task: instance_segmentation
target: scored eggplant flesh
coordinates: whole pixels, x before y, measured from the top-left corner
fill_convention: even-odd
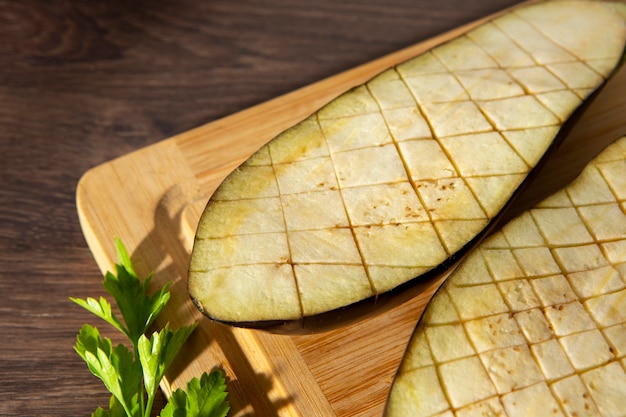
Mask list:
[[[385,71],[363,85],[344,93],[314,114],[270,141],[225,179],[207,203],[198,226],[190,262],[188,289],[195,304],[208,318],[235,325],[274,329],[317,316],[341,316],[345,307],[361,304],[414,282],[446,264],[486,228],[550,148],[566,121],[613,72],[622,57],[626,35],[624,4],[581,1],[551,1],[517,8],[417,57]]]
[[[439,417],[492,415],[501,417],[534,416],[590,416],[605,417],[624,416],[626,407],[626,137],[616,142],[599,155],[574,182],[519,216],[488,238],[472,252],[433,297],[412,337],[392,387],[385,416]]]

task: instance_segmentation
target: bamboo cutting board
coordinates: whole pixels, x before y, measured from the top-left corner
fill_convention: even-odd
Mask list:
[[[186,289],[186,273],[197,222],[206,202],[223,178],[254,152],[278,133],[303,119],[346,90],[364,82],[383,70],[457,36],[485,20],[481,20],[249,109],[181,134],[99,166],[87,172],[78,184],[77,195],[78,213],[85,237],[101,270],[112,270],[115,259],[114,237],[119,237],[129,249],[141,277],[154,271],[154,282],[159,285],[173,281],[170,301],[158,324],[161,328],[168,320],[173,328],[199,321],[199,325],[168,374],[162,387],[166,394],[185,385],[190,378],[220,368],[227,378],[232,416],[381,416],[389,388],[409,338],[427,302],[441,280],[433,283],[409,301],[380,315],[350,326],[319,334],[291,336],[269,334],[262,331],[232,328],[210,322],[200,314],[190,301]]]

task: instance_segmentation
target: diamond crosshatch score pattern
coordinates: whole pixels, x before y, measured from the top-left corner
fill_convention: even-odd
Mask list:
[[[544,415],[618,417],[626,414],[626,199],[626,138],[622,138],[597,157],[573,183],[512,221],[474,250],[431,301],[413,337],[391,393],[406,406],[388,415],[410,415],[414,417],[440,417],[493,415],[508,417]]]
[[[224,181],[209,203],[198,228],[190,273],[190,293],[211,295],[197,299],[207,310],[216,305],[216,318],[228,321],[295,319],[331,310],[387,291],[441,264],[485,228],[548,148],[563,121],[608,75],[621,57],[623,42],[614,36],[617,29],[609,27],[604,38],[586,16],[562,13],[569,6],[555,2],[553,6],[520,8],[386,72],[339,97],[313,115],[269,142]],[[255,303],[255,317],[242,317],[248,304]],[[590,13],[615,14],[613,10],[591,6]]]

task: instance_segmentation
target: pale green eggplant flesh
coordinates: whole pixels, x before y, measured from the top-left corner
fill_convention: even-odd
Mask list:
[[[594,159],[574,182],[519,216],[488,238],[472,252],[433,297],[413,335],[392,387],[386,410],[386,417],[463,417],[486,416],[513,417],[576,416],[617,417],[626,415],[626,138],[622,138]]]
[[[351,306],[375,304],[384,295],[410,286],[450,263],[484,231],[554,143],[564,125],[613,72],[622,57],[626,35],[623,4],[576,1],[553,1],[517,8],[419,56],[383,72],[365,84],[346,92],[300,123],[278,135],[226,178],[210,199],[198,225],[189,268],[189,294],[200,310],[211,319],[229,324],[292,331],[321,316],[339,324]]]

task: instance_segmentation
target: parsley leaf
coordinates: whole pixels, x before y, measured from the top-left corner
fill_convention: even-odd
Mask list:
[[[100,407],[93,412],[91,417],[126,417],[127,415],[122,407],[115,397],[116,396],[111,396],[109,404],[109,409],[108,411]]]
[[[194,325],[180,328],[175,331],[171,331],[167,325],[159,332],[154,332],[149,340],[144,334],[140,337],[138,345],[139,359],[142,365],[144,384],[149,398],[153,398],[157,390],[166,370],[172,362],[178,352],[196,326]]]
[[[153,295],[148,295],[148,288],[152,278],[152,274],[142,281],[135,272],[126,249],[119,239],[116,239],[117,254],[122,263],[115,266],[117,275],[107,271],[104,278],[103,284],[105,288],[115,299],[126,325],[124,332],[135,346],[140,337],[147,332],[149,328],[168,302],[170,297],[169,288],[171,284],[167,284]]]
[[[168,403],[161,413],[161,417],[189,417],[193,416],[214,417],[222,417],[226,416],[229,410],[228,403],[224,401],[227,395],[225,381],[221,373],[213,370],[210,374],[204,373],[200,379],[194,378],[187,384],[187,393],[180,388],[173,392]]]
[[[113,348],[111,340],[107,338],[102,338],[97,328],[85,324],[78,335],[75,350],[84,360],[93,374],[102,380],[106,388],[113,394],[128,416],[134,416],[137,412],[136,402],[140,385],[141,371],[127,347],[121,344]]]
[[[103,297],[97,300],[89,296],[86,300],[70,297],[71,300],[102,319],[106,321],[120,331],[126,335],[128,331],[124,325],[116,316],[112,311],[111,304]]]
[[[129,255],[121,241],[116,239],[117,254],[120,263],[115,265],[116,274],[108,272],[104,275],[103,286],[114,299],[121,315],[121,319],[114,314],[112,306],[104,297],[82,299],[69,297],[72,301],[104,320],[126,336],[132,345],[133,351],[121,343],[114,347],[110,339],[102,336],[96,327],[86,324],[80,329],[74,349],[86,363],[90,371],[101,380],[112,395],[107,410],[98,407],[91,417],[150,417],[153,404],[159,385],[167,370],[182,347],[196,327],[197,323],[174,330],[170,329],[167,323],[162,330],[153,332],[149,339],[146,334],[171,297],[168,283],[151,295],[147,293],[153,275],[141,280],[136,274]],[[210,417],[223,417],[227,415],[229,407],[224,379],[220,372],[215,371],[210,374],[204,373],[200,379],[194,378],[187,385],[188,393],[179,389],[174,392],[161,416]]]

